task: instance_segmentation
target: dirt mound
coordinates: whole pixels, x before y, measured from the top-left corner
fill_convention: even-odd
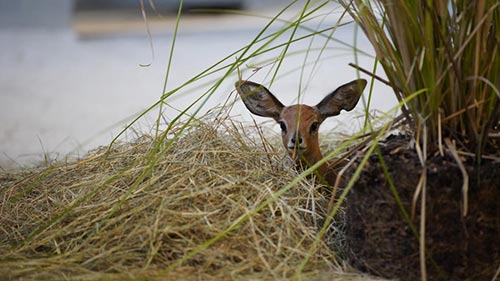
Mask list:
[[[349,258],[356,268],[389,278],[398,277],[404,280],[421,280],[420,264],[421,246],[419,238],[423,224],[425,228],[425,253],[427,274],[430,280],[492,280],[500,265],[500,163],[485,160],[478,170],[469,158],[463,158],[469,176],[468,211],[464,218],[463,176],[457,162],[450,156],[434,156],[427,160],[425,177],[422,177],[422,166],[415,150],[407,148],[409,140],[396,137],[380,148],[386,166],[382,165],[378,155],[372,155],[347,200],[346,217],[347,230],[346,237]],[[425,181],[425,201],[421,191],[413,202],[417,186],[421,180]],[[400,200],[400,206],[384,174],[385,167]]]

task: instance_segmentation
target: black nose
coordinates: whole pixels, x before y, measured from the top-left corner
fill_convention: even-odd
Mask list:
[[[291,141],[293,144],[297,144],[297,136],[298,138],[298,144],[301,145],[302,143],[302,139],[300,135],[293,135],[292,139],[291,140]]]

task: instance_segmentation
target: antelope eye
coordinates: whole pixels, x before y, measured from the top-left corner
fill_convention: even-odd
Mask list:
[[[319,123],[317,122],[313,122],[310,127],[310,132],[311,134],[316,133],[319,127]]]
[[[281,130],[284,135],[285,133],[286,135],[287,129],[285,122],[281,121],[279,121],[279,123]]]

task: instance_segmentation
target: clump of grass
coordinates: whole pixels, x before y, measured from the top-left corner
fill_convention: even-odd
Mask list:
[[[458,227],[453,233],[467,233],[455,241],[444,233],[456,225],[480,224],[484,219],[483,212],[488,214],[489,210],[484,204],[489,195],[491,179],[486,178],[487,162],[499,155],[500,89],[500,2],[492,0],[464,1],[460,0],[439,1],[435,0],[420,1],[390,0],[343,0],[339,1],[357,22],[375,50],[377,59],[374,69],[381,64],[410,128],[408,141],[411,146],[412,160],[418,169],[414,169],[415,181],[411,183],[396,179],[402,172],[395,171],[391,178],[390,167],[380,149],[377,154],[380,166],[375,175],[383,172],[387,185],[380,185],[373,181],[367,181],[368,192],[362,196],[357,195],[365,201],[350,198],[352,205],[345,211],[360,214],[373,199],[374,191],[391,192],[405,220],[404,229],[409,226],[418,242],[419,260],[419,271],[406,248],[412,243],[407,236],[382,232],[395,221],[371,210],[364,213],[367,218],[370,214],[377,214],[376,224],[382,231],[379,238],[388,242],[385,248],[379,243],[374,243],[370,250],[368,243],[360,243],[362,250],[354,250],[353,259],[360,261],[366,268],[388,276],[404,273],[409,279],[413,275],[423,280],[459,276],[472,276],[489,273],[488,261],[474,269],[474,264],[482,254],[493,261],[495,254],[490,248],[495,242],[486,238],[475,241],[484,231],[473,232],[472,227]],[[462,189],[447,178],[454,177],[455,173],[437,175],[437,185],[432,177],[433,171],[430,167],[434,164],[459,168],[462,180]],[[452,220],[444,220],[433,224],[433,219],[444,217],[447,212],[461,214],[462,218],[455,223],[447,225]],[[399,249],[402,257],[389,266],[384,266],[396,256],[392,253],[385,260],[381,254],[386,249]],[[480,245],[484,252],[472,252],[466,245]],[[411,204],[403,205],[405,198],[412,198]],[[397,151],[387,151],[387,156],[396,155]],[[358,238],[359,232],[351,231],[351,236]],[[406,267],[417,272],[398,271]],[[445,245],[443,252],[439,252],[439,244]],[[462,156],[474,156],[472,162]],[[454,160],[453,164],[444,160],[448,157]],[[382,207],[385,211],[389,205],[383,204],[376,208]],[[433,201],[438,203],[439,208],[432,207]],[[487,228],[495,231],[497,225]],[[476,174],[469,178],[471,170]],[[414,214],[418,207],[420,214]],[[471,164],[476,165],[476,169],[472,169]],[[364,224],[365,229],[373,229]]]
[[[0,273],[8,279],[32,279],[157,278],[184,278],[283,279],[296,274],[297,265],[302,263],[313,243],[318,244],[302,270],[302,276],[318,276],[341,277],[345,275],[334,251],[323,242],[318,242],[317,231],[324,217],[328,199],[320,191],[321,187],[310,180],[302,180],[290,189],[283,191],[296,176],[296,171],[284,163],[282,153],[253,133],[251,128],[231,120],[212,122],[198,120],[183,128],[182,122],[171,128],[173,134],[182,127],[183,131],[152,165],[146,156],[157,146],[153,137],[143,136],[130,143],[116,143],[110,151],[104,148],[96,150],[80,161],[19,174],[3,174],[0,183]]]
[[[420,140],[434,146],[442,146],[445,138],[457,141],[463,149],[474,152],[479,159],[486,146],[498,153],[496,145],[498,134],[494,132],[498,127],[500,119],[500,2],[492,0],[464,1],[460,0],[440,1],[417,1],[389,0],[367,1],[361,0],[341,1],[361,27],[375,50],[377,57],[385,72],[397,98],[401,102],[415,93],[421,91],[416,97],[405,102],[403,110]]]

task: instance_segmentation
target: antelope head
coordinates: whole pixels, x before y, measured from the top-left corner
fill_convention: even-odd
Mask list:
[[[289,154],[296,162],[305,162],[306,165],[312,165],[322,159],[318,137],[318,130],[323,121],[329,117],[336,116],[343,110],[350,111],[356,106],[367,83],[365,79],[357,79],[341,86],[321,100],[317,105],[313,106],[301,104],[285,106],[267,89],[263,85],[248,81],[240,81],[236,82],[235,86],[245,105],[250,112],[259,116],[272,118],[280,125],[283,143]]]

